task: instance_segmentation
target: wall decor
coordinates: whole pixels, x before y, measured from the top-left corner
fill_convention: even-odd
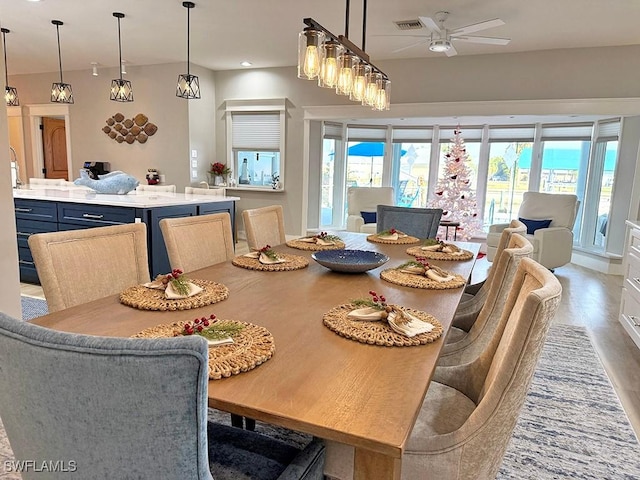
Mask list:
[[[149,137],[154,135],[158,129],[156,125],[150,122],[147,116],[141,113],[130,119],[126,118],[121,113],[117,113],[110,117],[106,121],[106,125],[101,130],[112,139],[119,143],[123,143],[132,144],[136,141],[143,144],[147,141]]]

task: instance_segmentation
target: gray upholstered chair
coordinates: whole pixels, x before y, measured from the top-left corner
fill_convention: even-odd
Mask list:
[[[38,465],[52,461],[64,462],[61,466],[76,472],[47,473],[46,478],[121,479],[129,478],[197,480],[226,479],[322,479],[323,445],[316,439],[301,449],[291,447],[278,440],[249,431],[207,422],[208,346],[204,338],[196,336],[154,339],[108,338],[60,332],[19,321],[0,313],[0,414],[16,460],[31,460]],[[23,474],[24,480],[43,476],[32,471]]]
[[[215,214],[161,219],[159,223],[167,251],[171,267],[180,269],[186,272],[192,271],[232,259],[234,255],[234,243],[230,215],[226,212]]]
[[[380,232],[394,228],[414,237],[426,239],[427,238],[436,238],[443,210],[436,208],[418,208],[402,207],[383,205],[377,205],[377,231]]]
[[[532,258],[547,268],[552,269],[562,266],[571,261],[573,242],[573,235],[572,231],[576,218],[580,203],[576,195],[570,194],[553,194],[528,191],[523,193],[523,199],[518,212],[518,219],[527,225],[527,237],[534,246]],[[509,224],[495,224],[490,226],[487,236],[487,259],[492,262],[499,241],[500,233]]]
[[[66,308],[118,293],[131,286],[149,281],[146,225],[142,222],[104,227],[34,234],[29,237],[28,242],[48,306],[50,313]]]
[[[522,259],[531,256],[533,248],[529,241],[519,234],[513,234],[509,244],[502,252],[498,261],[494,263],[495,275],[485,301],[478,315],[462,315],[455,317],[454,322],[447,335],[446,343],[442,350],[438,365],[452,365],[465,363],[484,353],[487,348],[495,348],[495,345],[504,331],[506,318],[503,314],[503,309],[507,298],[511,291],[518,266]],[[456,322],[467,329],[455,326]]]
[[[495,278],[494,271],[494,267],[490,268],[486,279],[482,282],[467,286],[457,310],[453,325],[468,331],[471,325],[477,316],[485,301],[492,283]],[[526,235],[526,225],[517,220],[512,220],[507,228],[502,231],[496,250],[495,257],[495,262],[499,259],[502,252],[507,246],[510,240],[512,234],[517,233],[521,235]]]
[[[260,249],[267,245],[275,246],[286,242],[285,230],[283,216],[283,209],[281,205],[274,205],[260,208],[244,210],[242,213],[245,229],[248,246],[251,249]]]
[[[377,205],[395,205],[395,196],[393,187],[349,187],[347,191],[347,218],[346,231],[374,234],[378,231],[376,221],[367,222],[363,215],[372,216],[377,213]]]
[[[559,304],[562,286],[550,271],[528,258],[524,258],[519,265],[513,287],[505,306],[505,314],[509,317],[495,354],[478,357],[474,362],[452,367],[437,368],[402,457],[402,480],[423,479],[427,471],[429,477],[440,480],[459,479],[494,479],[497,473],[526,396],[547,331]],[[325,473],[328,478],[344,480],[353,478],[354,448],[328,440]]]

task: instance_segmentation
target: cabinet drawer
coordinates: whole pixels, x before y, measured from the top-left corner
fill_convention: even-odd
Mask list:
[[[57,222],[57,214],[56,203],[36,200],[14,199],[14,205],[15,215],[16,219],[35,220],[43,222]]]
[[[625,276],[624,287],[628,289],[630,294],[640,301],[640,256],[637,256],[634,252],[630,252],[627,256]]]
[[[623,288],[622,292],[622,296],[620,316],[620,322],[636,344],[640,347],[640,301],[639,301],[631,295],[627,288]]]
[[[633,228],[630,232],[628,249],[629,247],[629,253],[633,253],[640,258],[640,229]]]
[[[86,227],[92,227],[132,223],[135,221],[135,209],[131,208],[65,203],[58,203],[58,221],[64,223],[82,225]]]
[[[16,225],[18,246],[21,247],[28,248],[28,244],[27,242],[30,235],[37,233],[41,233],[57,231],[57,224],[55,223],[46,222],[30,220],[16,219]]]

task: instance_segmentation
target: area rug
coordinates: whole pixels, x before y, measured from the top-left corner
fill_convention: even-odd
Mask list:
[[[48,309],[46,301],[42,299],[23,295],[21,296],[22,314],[22,319],[26,321],[30,320],[37,317],[45,315],[48,313]]]
[[[640,445],[589,339],[586,329],[581,327],[561,325],[550,328],[534,378],[499,472],[498,479],[538,480],[567,479],[601,480],[606,479],[640,479]]]

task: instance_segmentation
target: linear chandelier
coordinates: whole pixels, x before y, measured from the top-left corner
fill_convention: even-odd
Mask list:
[[[176,92],[176,96],[187,99],[201,99],[199,81],[199,77],[190,74],[190,10],[194,8],[195,4],[189,1],[186,1],[181,4],[187,9],[187,74],[180,74],[178,77]]]
[[[19,100],[18,96],[17,89],[14,87],[9,86],[8,79],[7,54],[6,56],[6,39],[5,37],[6,33],[10,33],[10,30],[5,28],[1,28],[3,44],[5,67],[5,98],[6,106],[19,106]]]
[[[311,18],[306,18],[302,21],[306,26],[298,38],[298,78],[310,80],[317,80],[319,86],[325,88],[334,88],[337,94],[347,96],[352,100],[358,102],[375,110],[390,110],[390,80],[384,72],[370,62],[369,56],[365,51],[367,0],[363,0],[363,29],[362,50],[348,39],[349,19],[349,0],[346,1],[345,35],[335,35]]]
[[[51,95],[51,102],[60,103],[73,104],[74,102],[73,94],[71,85],[63,82],[62,67],[60,44],[59,27],[64,23],[59,20],[52,20],[51,23],[56,26],[57,35],[58,53],[59,60],[60,82],[55,82],[52,84]]]
[[[120,20],[125,17],[125,14],[118,12],[113,12],[113,16],[117,18],[118,30],[119,61],[120,69],[120,75],[118,79],[113,79],[111,83],[110,100],[121,102],[133,102],[134,100],[131,82],[127,80],[124,80],[122,76],[124,72],[122,66],[123,64],[121,50],[121,37]]]

